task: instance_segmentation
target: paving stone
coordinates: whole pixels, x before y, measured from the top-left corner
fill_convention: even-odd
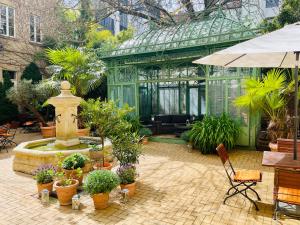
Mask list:
[[[139,176],[137,183],[137,194],[126,204],[120,203],[119,189],[113,191],[110,195],[110,206],[105,210],[94,210],[92,199],[86,194],[82,195],[81,200],[83,204],[82,211],[73,211],[70,206],[66,207],[60,207],[56,199],[52,199],[49,207],[44,207],[36,195],[36,185],[31,176],[11,171],[13,156],[10,148],[8,154],[4,151],[0,152],[0,225],[26,224],[31,225],[39,224],[55,225],[68,224],[72,225],[117,224],[121,225],[154,224],[160,224],[165,225],[169,224],[230,225],[236,225],[275,224],[272,219],[273,207],[272,197],[274,172],[272,168],[261,167],[262,152],[252,151],[240,151],[236,150],[229,153],[233,164],[236,169],[257,169],[263,171],[263,182],[258,184],[255,188],[261,196],[263,200],[259,203],[260,211],[256,212],[252,205],[247,200],[240,196],[230,199],[225,206],[222,202],[229,185],[219,158],[215,155],[201,155],[198,151],[188,152],[186,146],[173,144],[151,143],[143,147],[143,155],[138,166]],[[18,133],[16,137],[17,142],[32,140],[40,138],[39,134],[28,134]],[[286,217],[281,217],[278,221],[285,225],[299,225],[300,221]]]

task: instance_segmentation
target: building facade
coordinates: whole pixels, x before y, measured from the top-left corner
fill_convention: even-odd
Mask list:
[[[3,80],[3,75],[9,76],[13,82],[17,82],[20,78],[23,70],[33,60],[35,53],[41,51],[43,36],[50,35],[55,31],[56,24],[55,13],[56,0],[0,0],[0,81]]]

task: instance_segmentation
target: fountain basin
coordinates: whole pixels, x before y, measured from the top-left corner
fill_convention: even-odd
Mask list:
[[[80,153],[89,157],[90,155],[89,151],[90,149],[89,144],[100,143],[100,138],[90,137],[79,137],[80,144],[75,146],[65,147],[55,147],[54,143],[56,139],[54,138],[50,138],[24,142],[15,147],[13,151],[14,156],[13,165],[13,170],[16,171],[25,173],[32,174],[35,169],[41,165],[46,164],[50,164],[57,165],[57,160],[56,153],[63,153],[65,157],[74,153]],[[105,151],[111,151],[112,147],[110,141],[106,140],[104,146]],[[83,172],[87,172],[91,170],[91,166],[89,162],[83,169]]]

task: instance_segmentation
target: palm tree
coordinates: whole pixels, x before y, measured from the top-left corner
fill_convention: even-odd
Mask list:
[[[239,97],[235,100],[235,104],[240,107],[245,107],[249,109],[253,112],[259,112],[264,114],[269,120],[268,128],[267,128],[269,136],[272,142],[276,142],[278,138],[283,137],[287,137],[288,133],[291,134],[292,130],[292,125],[291,118],[292,110],[289,110],[289,103],[293,96],[294,81],[289,82],[283,70],[275,69],[271,69],[266,75],[263,79],[253,78],[246,80],[245,85],[245,94]]]
[[[73,94],[80,97],[83,97],[96,88],[100,85],[103,79],[105,68],[103,61],[98,60],[96,55],[92,52],[81,50],[74,48],[68,47],[63,49],[55,50],[50,49],[46,51],[49,60],[53,65],[48,67],[48,71],[52,70],[53,79],[62,80],[66,80],[70,82]]]

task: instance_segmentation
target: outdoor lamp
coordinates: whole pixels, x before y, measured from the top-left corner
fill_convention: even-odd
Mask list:
[[[80,210],[80,203],[81,205],[80,200],[80,195],[77,194],[73,196],[72,199],[72,209],[75,210]]]
[[[49,191],[47,189],[43,189],[41,193],[41,201],[43,205],[48,205],[50,200],[49,197]]]
[[[123,189],[121,190],[122,202],[124,203],[128,202],[128,196],[129,190],[127,189]]]

